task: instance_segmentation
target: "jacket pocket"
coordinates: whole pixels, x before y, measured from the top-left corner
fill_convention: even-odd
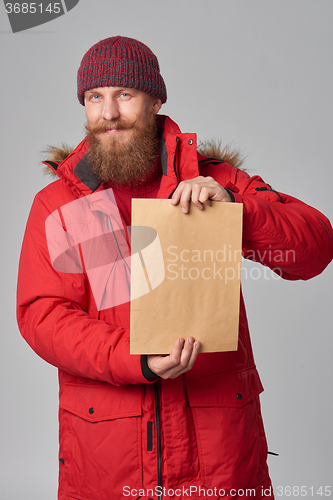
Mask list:
[[[255,367],[249,369],[206,377],[185,383],[189,404],[192,411],[198,447],[200,466],[203,484],[207,487],[212,488],[217,487],[225,489],[250,487],[259,484],[268,474],[266,463],[267,447],[260,410],[259,394],[264,390]]]
[[[87,384],[65,384],[60,391],[59,412],[60,436],[60,467],[59,490],[65,491],[68,497],[86,500],[100,500],[109,498],[110,490],[116,498],[121,498],[123,494],[123,487],[128,485],[138,489],[142,487],[141,417],[142,409],[142,388],[130,386],[116,387],[106,383],[87,381]]]

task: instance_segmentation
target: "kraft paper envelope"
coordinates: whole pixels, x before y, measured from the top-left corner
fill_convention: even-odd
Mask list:
[[[132,199],[131,258],[131,299],[130,350],[131,354],[168,354],[178,338],[192,336],[202,343],[202,352],[232,351],[237,350],[238,338],[242,232],[242,218],[243,204],[215,202],[201,210],[190,204],[189,214],[183,214],[180,206],[172,206],[170,200],[144,199]]]

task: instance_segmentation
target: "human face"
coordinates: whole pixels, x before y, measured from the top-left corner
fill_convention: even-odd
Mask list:
[[[100,141],[106,143],[111,137],[118,142],[124,144],[131,138],[134,129],[139,129],[144,127],[151,112],[157,114],[162,104],[160,99],[151,96],[139,90],[121,87],[99,87],[85,92],[85,106],[88,128],[102,127],[103,131],[97,132],[98,137]]]

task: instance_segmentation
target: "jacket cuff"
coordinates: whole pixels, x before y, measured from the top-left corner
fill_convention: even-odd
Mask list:
[[[234,192],[233,192],[229,189],[228,188],[224,188],[225,191],[227,191],[231,199],[231,202],[235,202]]]
[[[160,377],[153,372],[151,370],[148,365],[148,356],[146,355],[141,355],[141,368],[143,376],[149,381],[152,381],[157,379],[160,378]]]
[[[228,189],[226,189],[231,197],[232,201],[232,202],[239,203],[243,203],[243,196],[238,193],[232,191]]]

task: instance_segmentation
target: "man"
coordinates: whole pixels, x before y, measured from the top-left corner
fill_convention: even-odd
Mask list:
[[[234,497],[274,498],[266,462],[268,452],[260,410],[259,395],[263,389],[254,363],[243,298],[240,302],[238,351],[221,353],[199,354],[201,341],[185,331],[168,356],[130,356],[128,247],[132,198],[171,198],[170,204],[181,205],[185,218],[191,201],[200,211],[211,201],[243,203],[243,253],[273,269],[286,279],[308,279],[322,272],[333,257],[333,233],[329,222],[321,213],[296,199],[275,191],[259,177],[251,177],[223,159],[197,153],[195,134],[183,134],[171,119],[157,114],[166,99],[166,90],[155,55],[141,42],[126,37],[112,37],[97,43],[84,56],[78,72],[78,97],[87,114],[87,137],[60,163],[56,157],[46,163],[60,178],[36,195],[28,221],[21,256],[18,286],[18,323],[23,336],[39,356],[59,368],[60,400],[59,499],[104,500],[125,498],[169,498]],[[279,254],[278,270],[273,256]]]

